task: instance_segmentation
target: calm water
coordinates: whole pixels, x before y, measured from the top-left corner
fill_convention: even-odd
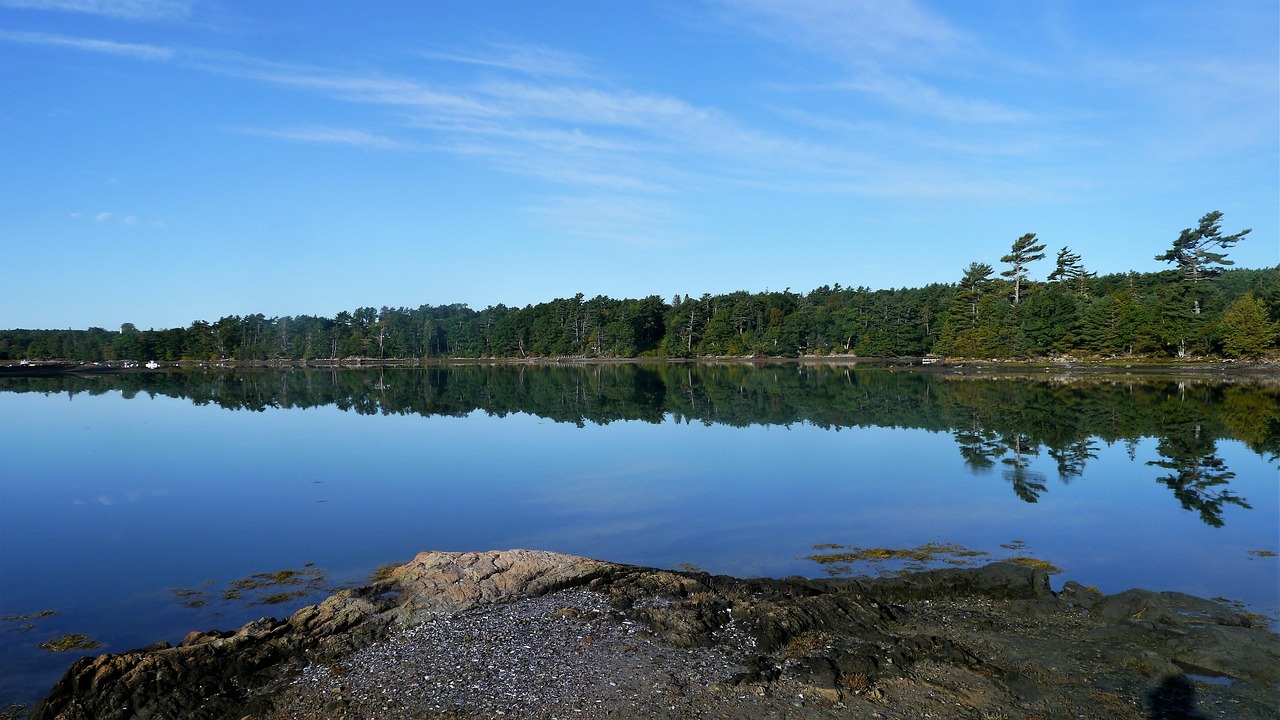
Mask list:
[[[1280,449],[1280,392],[1271,387],[1168,380],[1080,381],[957,379],[879,369],[628,366],[578,368],[459,367],[422,370],[138,374],[91,378],[0,378],[0,643],[0,703],[30,702],[86,651],[52,654],[37,645],[69,633],[86,633],[113,652],[180,637],[191,629],[233,628],[264,615],[280,616],[421,550],[547,549],[630,563],[741,575],[821,575],[829,568],[806,558],[819,543],[906,549],[937,541],[989,552],[991,560],[1019,555],[1044,559],[1064,569],[1053,584],[1072,578],[1110,592],[1141,586],[1238,600],[1257,613],[1280,610],[1280,528],[1276,456]],[[281,584],[250,576],[285,570]]]

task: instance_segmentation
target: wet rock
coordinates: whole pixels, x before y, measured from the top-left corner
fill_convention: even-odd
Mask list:
[[[1012,563],[1001,562],[974,569],[943,569],[916,573],[902,577],[876,581],[875,586],[879,593],[908,598],[946,597],[971,595],[1013,600],[1017,599],[1028,600],[1055,597],[1049,585],[1049,575],[1045,570]]]
[[[1104,596],[1097,589],[1085,586],[1075,581],[1067,581],[1058,597],[1069,606],[1090,609],[1094,607]]]
[[[573,693],[574,713],[628,697],[630,717],[701,717],[704,710],[731,706],[754,718],[767,716],[760,708],[789,708],[799,701],[806,712],[864,702],[867,711],[903,704],[902,718],[957,705],[997,716],[1047,715],[1069,706],[1086,718],[1100,702],[1141,704],[1160,678],[1189,669],[1243,680],[1239,687],[1211,688],[1242,717],[1272,706],[1280,671],[1280,644],[1272,632],[1240,623],[1233,609],[1181,594],[1132,591],[1107,597],[1071,582],[1056,596],[1043,570],[1002,563],[976,569],[948,569],[883,580],[744,579],[635,567],[540,551],[517,550],[479,553],[423,553],[375,584],[339,593],[284,620],[263,618],[234,631],[192,632],[176,648],[164,645],[77,661],[33,712],[33,720],[70,720],[185,717],[207,720],[330,716],[334,710],[373,702],[365,717],[376,717],[386,702],[413,714],[412,698],[482,703],[466,711],[483,716],[535,706],[551,718],[553,700],[520,685],[528,673],[494,667],[499,657],[527,665],[534,648],[523,638],[544,637],[554,650],[538,656],[542,692]],[[350,687],[374,687],[391,668],[414,679],[400,696],[354,697]],[[432,638],[449,638],[457,665],[413,675],[413,669],[433,657]],[[322,690],[298,690],[299,677],[327,683]],[[605,666],[586,662],[588,657],[609,658]]]

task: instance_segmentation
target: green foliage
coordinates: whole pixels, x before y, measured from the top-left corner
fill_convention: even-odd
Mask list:
[[[1082,298],[1087,298],[1087,281],[1097,275],[1085,270],[1079,255],[1070,251],[1065,245],[1057,254],[1055,270],[1048,275],[1047,281],[1060,283],[1070,288]]]
[[[1011,264],[1010,269],[1002,272],[1001,276],[1009,278],[1014,282],[1014,294],[1013,301],[1015,305],[1019,304],[1021,299],[1021,285],[1027,278],[1027,265],[1045,257],[1043,251],[1046,245],[1037,241],[1036,234],[1027,232],[1013,243],[1010,253],[1001,258],[1001,262]]]
[[[412,308],[366,307],[337,313],[334,317],[233,315],[180,328],[141,330],[128,322],[118,330],[0,330],[0,360],[257,362],[370,359],[579,357],[584,358],[688,357],[915,356],[936,353],[958,357],[1013,359],[1069,354],[1182,356],[1220,353],[1251,358],[1275,344],[1258,315],[1260,309],[1272,323],[1280,319],[1280,268],[1220,271],[1207,266],[1229,264],[1221,251],[1248,232],[1223,237],[1213,212],[1170,253],[1172,258],[1193,258],[1196,279],[1215,278],[1213,282],[1188,282],[1190,270],[1096,276],[1085,271],[1077,255],[1064,246],[1046,285],[1027,281],[1026,264],[1042,258],[1043,245],[1030,233],[1020,237],[1004,260],[1014,266],[999,280],[990,264],[971,262],[957,283],[879,290],[823,286],[807,293],[738,291],[721,295],[677,296],[669,303],[654,295],[639,299],[576,296],[523,307],[493,306],[478,311],[461,304]],[[1227,312],[1250,292],[1254,300]]]
[[[1246,229],[1232,235],[1222,236],[1220,221],[1223,213],[1213,210],[1200,218],[1198,227],[1184,229],[1168,251],[1154,258],[1159,261],[1169,262],[1190,281],[1195,282],[1209,279],[1222,272],[1221,266],[1234,265],[1233,261],[1226,259],[1226,253],[1217,251],[1230,248],[1250,233],[1252,229]]]
[[[1218,324],[1218,329],[1222,336],[1222,345],[1226,354],[1233,357],[1256,358],[1276,346],[1277,337],[1280,336],[1280,324],[1269,320],[1264,303],[1249,291],[1225,311]]]

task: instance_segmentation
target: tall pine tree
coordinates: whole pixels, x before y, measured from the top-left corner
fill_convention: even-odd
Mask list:
[[[1010,269],[1001,273],[1003,277],[1011,278],[1014,283],[1014,305],[1019,304],[1021,297],[1021,286],[1027,275],[1026,266],[1045,257],[1043,251],[1047,245],[1038,242],[1034,233],[1027,233],[1014,242],[1010,253],[1001,258],[1001,262],[1008,263],[1012,265]]]

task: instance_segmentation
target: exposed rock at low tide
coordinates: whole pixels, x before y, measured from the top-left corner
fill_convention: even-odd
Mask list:
[[[1093,718],[1202,717],[1271,718],[1280,703],[1280,639],[1262,623],[1227,606],[1184,595],[1134,590],[1107,597],[1073,582],[1054,594],[1043,570],[999,563],[976,569],[949,569],[879,580],[749,580],[621,565],[548,552],[514,550],[479,553],[423,553],[379,583],[341,592],[284,620],[265,618],[233,632],[192,632],[176,648],[164,643],[129,652],[81,659],[33,711],[34,720],[155,718],[478,717],[565,718],[920,717]]]

